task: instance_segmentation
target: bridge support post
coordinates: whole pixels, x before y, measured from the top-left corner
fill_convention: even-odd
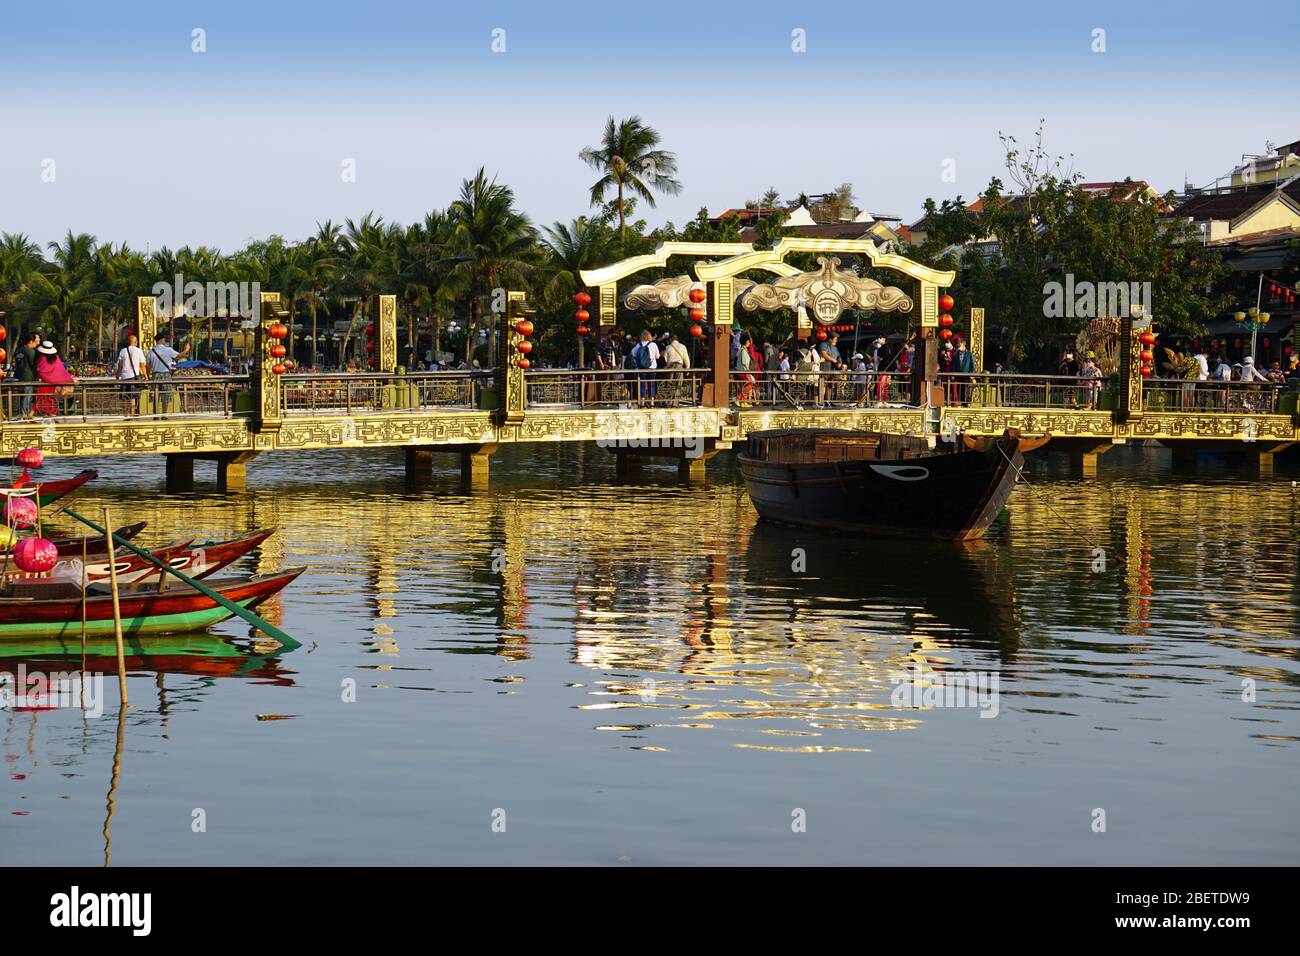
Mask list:
[[[405,459],[405,473],[408,480],[417,481],[429,481],[432,477],[432,463],[433,449],[428,447],[408,447],[404,447]]]
[[[1173,468],[1181,470],[1194,470],[1197,465],[1198,446],[1192,441],[1175,441],[1167,443],[1171,450]]]
[[[256,456],[257,452],[242,452],[225,455],[214,456],[217,463],[217,482],[219,491],[243,490],[246,486],[247,474],[246,463]]]
[[[1270,448],[1263,449],[1251,449],[1246,452],[1246,470],[1251,477],[1263,479],[1273,477],[1274,471],[1274,449]]]
[[[498,447],[494,444],[487,445],[467,446],[458,447],[462,482],[470,487],[486,487],[489,477],[490,456]]]
[[[194,456],[186,454],[166,454],[165,458],[166,474],[166,491],[170,493],[191,492],[194,488]]]
[[[1114,447],[1112,443],[1106,440],[1076,439],[1065,439],[1060,442],[1069,456],[1070,474],[1074,477],[1096,477],[1100,457]]]

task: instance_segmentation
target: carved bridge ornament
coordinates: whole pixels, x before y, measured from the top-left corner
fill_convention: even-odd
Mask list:
[[[911,312],[914,304],[912,298],[896,287],[886,286],[876,280],[839,269],[840,258],[818,256],[819,270],[776,279],[772,282],[752,285],[740,297],[740,305],[748,311],[796,308],[802,303],[810,304],[813,315],[821,324],[834,324],[845,309],[855,308],[886,312]]]

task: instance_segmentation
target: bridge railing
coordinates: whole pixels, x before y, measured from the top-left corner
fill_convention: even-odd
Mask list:
[[[652,407],[689,407],[701,405],[704,382],[710,374],[708,369],[657,369],[653,370],[530,370],[525,373],[526,407],[615,407],[625,405]]]
[[[492,372],[477,370],[396,374],[374,373],[316,373],[286,374],[278,379],[281,390],[281,413],[286,416],[347,415],[426,409],[476,409],[480,407],[482,388],[493,381]]]
[[[743,407],[780,407],[789,408],[820,407],[869,407],[877,405],[910,403],[910,372],[861,372],[834,370],[812,372],[793,370],[787,372],[756,370],[751,372],[732,371],[729,377],[729,395],[732,404]]]
[[[977,372],[973,373],[939,373],[939,383],[944,391],[944,400],[947,405],[977,407],[1066,409],[1095,409],[1101,405],[1101,395],[1107,384],[1107,379],[1084,379],[1077,376]]]
[[[236,395],[249,389],[249,377],[242,375],[179,375],[175,377],[123,382],[107,377],[81,377],[72,385],[50,386],[38,381],[29,383],[7,380],[0,383],[0,411],[7,422],[29,419],[92,420],[128,417],[176,417],[227,418],[236,414]]]
[[[1281,397],[1291,390],[1290,386],[1266,382],[1249,382],[1192,381],[1180,379],[1153,379],[1145,380],[1143,387],[1143,407],[1145,411],[1160,411],[1252,415],[1281,413]]]

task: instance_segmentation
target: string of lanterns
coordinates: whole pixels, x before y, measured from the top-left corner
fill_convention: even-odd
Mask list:
[[[23,488],[7,490],[5,503],[0,514],[12,543],[10,550],[16,567],[25,573],[40,574],[52,571],[59,559],[57,545],[41,535],[40,509],[37,488]],[[15,462],[24,469],[23,476],[27,478],[27,469],[42,467],[44,460],[43,452],[36,448],[24,448],[15,457]],[[35,530],[35,536],[14,541],[14,530]]]
[[[1141,348],[1139,355],[1140,364],[1139,371],[1143,379],[1149,378],[1153,373],[1153,365],[1154,355],[1152,349],[1156,341],[1156,335],[1148,329],[1139,334],[1138,338]]]
[[[7,337],[7,330],[4,326],[0,326],[0,342],[4,342]],[[0,365],[7,359],[7,351],[2,347],[0,347]]]
[[[592,302],[591,295],[584,290],[580,290],[574,296],[575,303],[578,307],[574,314],[578,326],[576,330],[579,336],[585,336],[589,334],[587,323],[590,317],[586,307]]]
[[[688,298],[692,304],[689,310],[688,315],[692,323],[690,333],[695,339],[703,336],[703,329],[701,324],[705,318],[706,314],[703,305],[706,298],[706,293],[704,289],[698,286],[693,286],[688,293]]]
[[[530,368],[531,362],[527,356],[533,350],[533,344],[526,338],[534,332],[534,324],[525,317],[515,322],[513,328],[514,332],[523,338],[515,346],[520,355],[516,363],[519,368],[523,370]],[[585,328],[580,328],[580,334],[585,334]]]
[[[282,323],[278,321],[267,327],[266,333],[271,341],[267,348],[268,354],[275,362],[270,370],[276,375],[283,375],[291,367],[286,358],[287,350],[283,343],[288,334],[288,328]]]
[[[945,341],[951,340],[954,335],[954,319],[950,313],[956,303],[950,295],[945,293],[938,297],[938,306],[941,314],[938,319],[940,329],[938,334],[941,339]]]

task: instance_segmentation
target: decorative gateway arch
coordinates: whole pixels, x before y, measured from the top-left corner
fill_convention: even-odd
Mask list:
[[[884,252],[874,241],[783,237],[769,250],[756,249],[749,243],[665,242],[649,254],[632,257],[605,267],[579,272],[584,284],[595,289],[601,327],[613,326],[617,320],[617,282],[642,271],[666,266],[671,256],[701,256],[692,266],[696,279],[681,275],[634,287],[623,297],[626,309],[671,308],[686,304],[691,288],[706,289],[711,330],[708,334],[711,375],[703,398],[704,404],[719,407],[728,405],[729,341],[737,303],[746,310],[796,308],[799,334],[812,331],[814,321],[824,326],[833,324],[846,308],[870,308],[879,311],[911,312],[918,307],[922,346],[918,354],[917,373],[930,382],[935,378],[937,355],[935,333],[940,326],[939,293],[953,283],[956,272],[934,269],[895,253]],[[898,289],[841,269],[837,254],[864,254],[874,267],[891,269],[915,281],[918,287],[914,297]],[[982,367],[983,339],[983,310],[972,310],[969,333],[977,369]],[[791,253],[821,253],[816,270],[804,273],[784,260]],[[756,283],[740,276],[751,271],[765,271],[778,277],[770,283]],[[807,315],[805,305],[811,305],[811,319]]]

